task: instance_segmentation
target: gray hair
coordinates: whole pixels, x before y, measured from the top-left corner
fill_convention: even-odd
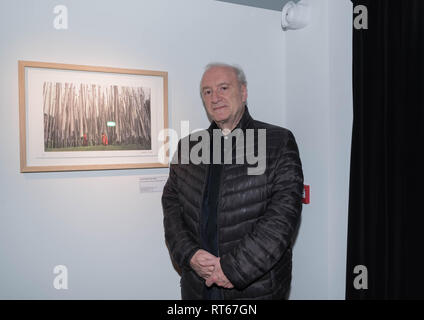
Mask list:
[[[210,69],[216,67],[221,67],[228,68],[232,69],[235,73],[239,84],[240,86],[244,85],[247,86],[247,82],[245,74],[243,70],[240,66],[236,65],[231,65],[226,63],[216,62],[215,62],[207,64],[205,68],[203,75],[204,74]],[[202,93],[201,82],[200,84],[200,93],[202,97]]]

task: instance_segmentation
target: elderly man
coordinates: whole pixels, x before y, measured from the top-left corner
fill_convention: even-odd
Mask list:
[[[289,130],[252,119],[247,109],[247,82],[243,71],[238,67],[220,63],[207,65],[201,81],[201,95],[204,106],[212,122],[207,132],[213,141],[208,158],[212,161],[181,161],[188,155],[180,152],[185,141],[191,151],[194,144],[189,136],[180,141],[176,160],[171,163],[169,177],[164,189],[162,199],[164,218],[165,237],[172,258],[181,270],[181,281],[182,299],[285,299],[288,295],[291,279],[293,238],[300,219],[303,178],[300,158],[294,136]],[[240,157],[233,154],[241,148],[246,158],[249,150],[260,151],[262,145],[265,168],[259,173],[248,174],[252,164],[240,161]],[[249,130],[253,133],[254,139],[245,139],[230,148],[222,142],[236,131],[249,138]],[[217,160],[225,158],[229,151],[231,163]],[[265,133],[261,139],[260,131]]]

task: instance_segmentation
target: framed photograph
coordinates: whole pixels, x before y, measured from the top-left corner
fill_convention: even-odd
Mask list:
[[[160,131],[168,128],[167,93],[167,72],[51,63],[26,61],[19,61],[20,149],[21,172],[33,172],[148,168],[167,167],[167,161],[159,161],[160,151],[165,149],[163,143],[158,139]]]

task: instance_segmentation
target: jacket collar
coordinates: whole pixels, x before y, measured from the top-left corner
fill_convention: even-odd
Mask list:
[[[243,130],[250,128],[253,128],[253,119],[250,115],[247,105],[245,105],[245,109],[241,119],[235,128],[239,128]],[[208,129],[207,130],[211,133],[212,133],[214,129],[219,129],[219,128],[215,122],[216,121],[212,121],[212,122]]]

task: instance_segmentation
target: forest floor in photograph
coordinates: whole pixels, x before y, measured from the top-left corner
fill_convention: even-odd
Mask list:
[[[45,152],[64,152],[85,151],[106,151],[127,150],[150,150],[150,146],[146,146],[141,144],[131,144],[129,145],[111,145],[103,146],[105,145],[87,146],[70,147],[62,148],[47,148],[46,147]]]

